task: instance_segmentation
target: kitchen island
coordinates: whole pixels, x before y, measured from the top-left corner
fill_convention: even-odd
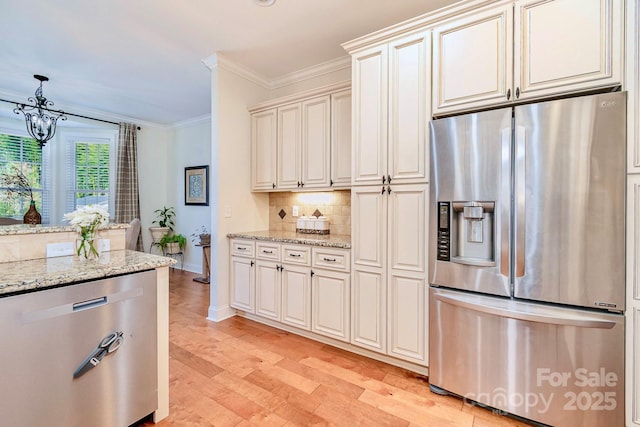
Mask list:
[[[152,415],[156,422],[168,416],[168,290],[169,268],[175,261],[169,258],[124,249],[124,235],[127,225],[115,224],[100,233],[109,240],[110,251],[102,251],[99,258],[86,260],[75,255],[46,258],[48,244],[72,241],[77,234],[71,227],[34,227],[18,226],[0,227],[0,299],[0,320],[5,328],[2,334],[5,351],[0,356],[0,371],[4,380],[0,390],[2,413],[17,420],[37,420],[46,415],[63,422],[94,420],[96,410],[100,413],[98,425],[116,425],[125,420],[130,423],[131,414]],[[114,345],[100,353],[100,343],[110,335],[115,335]],[[102,392],[101,399],[94,400],[96,391]],[[41,389],[42,405],[36,402]],[[147,410],[131,409],[135,406],[152,409]]]

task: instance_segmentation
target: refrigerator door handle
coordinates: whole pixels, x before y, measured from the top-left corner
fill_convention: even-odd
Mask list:
[[[616,324],[616,322],[595,317],[585,313],[581,313],[576,310],[572,313],[572,309],[556,309],[544,307],[538,309],[530,304],[517,302],[506,300],[457,294],[449,292],[446,294],[440,291],[435,291],[432,295],[435,299],[449,304],[484,313],[517,320],[551,324],[565,326],[571,326],[585,328],[612,329]]]
[[[510,273],[509,270],[510,259],[509,246],[510,232],[509,228],[510,218],[511,170],[511,127],[501,129],[501,173],[502,177],[501,182],[501,197],[499,226],[500,238],[500,273],[504,276],[508,278]]]
[[[514,187],[514,243],[515,249],[514,258],[514,273],[516,279],[525,275],[525,209],[526,193],[525,189],[526,163],[526,129],[522,126],[515,126],[515,150]]]

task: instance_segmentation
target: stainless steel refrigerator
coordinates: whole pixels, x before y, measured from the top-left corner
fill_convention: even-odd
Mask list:
[[[543,102],[440,119],[431,121],[431,178],[430,253],[429,376],[432,392],[457,394],[471,404],[481,404],[541,423],[558,426],[624,426],[625,207],[626,93],[617,92]]]

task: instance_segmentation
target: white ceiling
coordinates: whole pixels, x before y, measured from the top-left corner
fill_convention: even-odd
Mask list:
[[[55,103],[54,107],[110,119],[133,119],[141,122],[170,125],[210,114],[210,72],[201,61],[216,53],[270,81],[297,71],[347,56],[340,44],[407,19],[452,3],[458,0],[279,0],[271,7],[259,7],[254,0],[114,0],[98,1],[76,0],[0,0],[0,98],[26,102],[26,98],[33,95],[38,83],[32,76],[40,73],[51,78],[44,85],[44,95]]]

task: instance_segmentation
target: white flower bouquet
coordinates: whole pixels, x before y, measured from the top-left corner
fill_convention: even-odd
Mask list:
[[[75,226],[80,234],[82,239],[80,244],[77,249],[77,255],[80,256],[82,254],[86,259],[91,255],[99,256],[94,243],[95,234],[97,230],[107,224],[109,220],[109,212],[102,205],[88,205],[79,207],[74,211],[64,215],[64,220],[68,221],[71,225]]]

